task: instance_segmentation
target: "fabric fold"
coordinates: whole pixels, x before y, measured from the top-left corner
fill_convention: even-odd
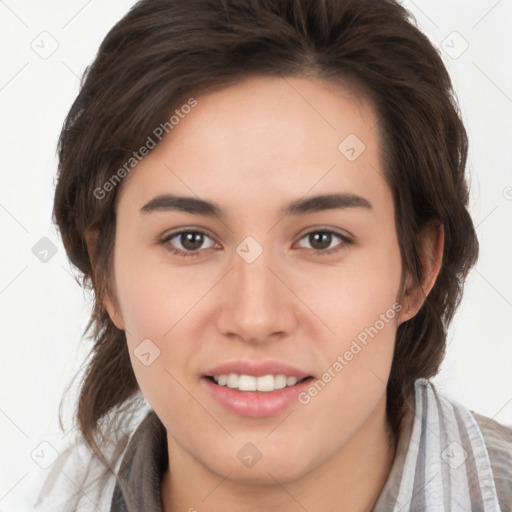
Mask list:
[[[373,512],[397,512],[401,511],[422,512],[450,512],[458,511],[487,512],[503,512],[500,507],[492,468],[485,440],[476,420],[469,410],[439,394],[432,383],[425,379],[418,379],[415,383],[415,410],[409,413],[409,421],[405,421],[397,453],[390,474],[375,506]],[[406,451],[404,448],[405,438],[408,439]]]

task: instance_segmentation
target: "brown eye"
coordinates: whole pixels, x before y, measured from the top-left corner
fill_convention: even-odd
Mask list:
[[[161,243],[169,247],[172,252],[181,256],[195,256],[200,254],[201,250],[211,248],[215,243],[207,234],[200,231],[194,231],[191,230],[187,231],[182,231],[171,234],[162,239]],[[206,239],[210,239],[211,243],[209,247],[203,247]]]
[[[319,230],[308,233],[301,238],[301,240],[307,240],[312,250],[318,254],[324,255],[333,253],[343,249],[347,245],[351,245],[352,240],[346,236],[330,230]],[[336,242],[336,239],[341,240],[341,243],[339,242],[332,247],[333,242]]]
[[[182,246],[187,250],[193,251],[199,249],[203,243],[204,239],[204,234],[197,232],[185,232],[178,235],[179,236],[179,240]]]
[[[323,250],[328,248],[332,242],[332,233],[326,232],[315,232],[317,233],[312,233],[308,235],[308,239],[313,249],[318,250]]]

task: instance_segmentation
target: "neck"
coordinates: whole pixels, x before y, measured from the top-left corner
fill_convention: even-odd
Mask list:
[[[325,510],[341,510],[355,512],[371,512],[389,474],[395,456],[396,444],[386,418],[386,402],[385,395],[366,422],[349,441],[322,465],[292,481],[282,484],[270,478],[267,484],[252,485],[234,480],[212,472],[179,446],[173,439],[168,436],[169,464],[161,484],[163,507],[164,512],[176,512],[180,510],[207,510],[211,512],[278,510],[285,512]]]

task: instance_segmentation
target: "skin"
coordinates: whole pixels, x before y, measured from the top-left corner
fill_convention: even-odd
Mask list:
[[[220,91],[196,97],[198,104],[123,182],[117,207],[117,230],[114,255],[115,297],[103,301],[114,323],[126,332],[133,368],[143,394],[167,429],[170,464],[161,484],[164,510],[232,511],[371,510],[387,478],[394,458],[394,444],[388,441],[385,392],[391,366],[397,326],[417,313],[425,297],[419,288],[400,295],[402,269],[391,192],[383,177],[377,119],[370,104],[331,83],[315,79],[252,77]],[[199,376],[212,365],[235,359],[279,359],[319,377],[348,349],[358,334],[376,322],[400,297],[403,308],[307,405],[296,403],[278,415],[261,418],[238,416],[222,407],[204,389]],[[333,209],[285,217],[279,212],[288,202],[319,194],[348,192],[365,198],[373,208]],[[222,220],[178,211],[139,211],[148,201],[164,192],[216,201],[226,213]],[[428,295],[440,268],[444,233],[440,227],[423,233],[425,250],[423,291]],[[173,255],[171,248],[186,250],[183,237],[158,243],[166,235],[185,229],[207,233],[195,257]],[[352,245],[333,235],[329,248],[339,248],[330,255],[320,255],[323,246],[307,235],[328,229],[352,237]],[[350,134],[356,134],[367,148],[355,161],[349,161],[337,147]],[[147,337],[160,349],[160,356],[146,367],[134,355],[134,349]],[[250,235],[264,250],[250,265],[235,250]],[[237,458],[237,453],[248,441],[257,446],[263,457],[249,469]]]

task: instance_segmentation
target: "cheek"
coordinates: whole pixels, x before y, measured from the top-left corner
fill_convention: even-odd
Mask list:
[[[192,376],[190,362],[193,358],[196,347],[191,342],[192,335],[189,320],[194,305],[197,301],[189,286],[187,294],[180,292],[180,278],[171,279],[160,274],[156,275],[155,268],[145,268],[139,267],[138,271],[126,274],[122,283],[120,274],[118,289],[130,357],[135,376],[142,393],[157,414],[164,415],[171,411],[193,410],[194,404],[189,394],[183,390],[191,388]],[[181,419],[181,424],[187,423]]]
[[[116,284],[121,312],[126,328],[127,333],[134,340],[138,338],[148,338],[163,339],[181,319],[185,317],[199,299],[201,290],[195,285],[199,282],[196,277],[192,286],[190,279],[190,272],[169,265],[165,260],[166,256],[153,248],[146,251],[125,245],[128,249],[123,252],[129,256],[115,258],[115,270]],[[123,239],[119,238],[119,247],[123,247]],[[154,255],[156,251],[158,257],[156,261]]]
[[[359,411],[354,417],[363,418],[385,391],[394,351],[397,323],[402,306],[396,301],[401,277],[401,262],[398,244],[391,236],[389,244],[383,244],[376,250],[362,251],[357,254],[357,261],[347,265],[346,270],[331,273],[329,280],[325,279],[321,294],[308,294],[309,302],[332,332],[323,338],[322,348],[325,371],[321,380],[328,384],[317,403],[336,402],[342,407],[334,411],[333,415],[342,417],[346,410]]]
[[[207,289],[206,283],[204,290],[190,285],[187,272],[180,272],[170,268],[164,264],[155,264],[147,253],[132,246],[122,245],[125,241],[121,236],[118,242],[119,251],[115,254],[128,255],[114,259],[116,286],[121,315],[124,321],[126,337],[132,365],[137,380],[141,390],[152,406],[162,401],[177,407],[183,397],[177,381],[182,383],[187,372],[187,365],[194,352],[194,347],[186,335],[186,330],[193,315],[194,306]]]
[[[401,278],[401,261],[398,243],[394,244],[392,237],[390,242],[355,251],[338,267],[327,267],[313,273],[299,272],[295,277],[295,283],[303,283],[298,292],[313,312],[321,318],[330,329],[333,340],[337,339],[341,346],[380,319],[381,315],[395,306],[387,316],[396,315],[399,306],[396,302]]]

